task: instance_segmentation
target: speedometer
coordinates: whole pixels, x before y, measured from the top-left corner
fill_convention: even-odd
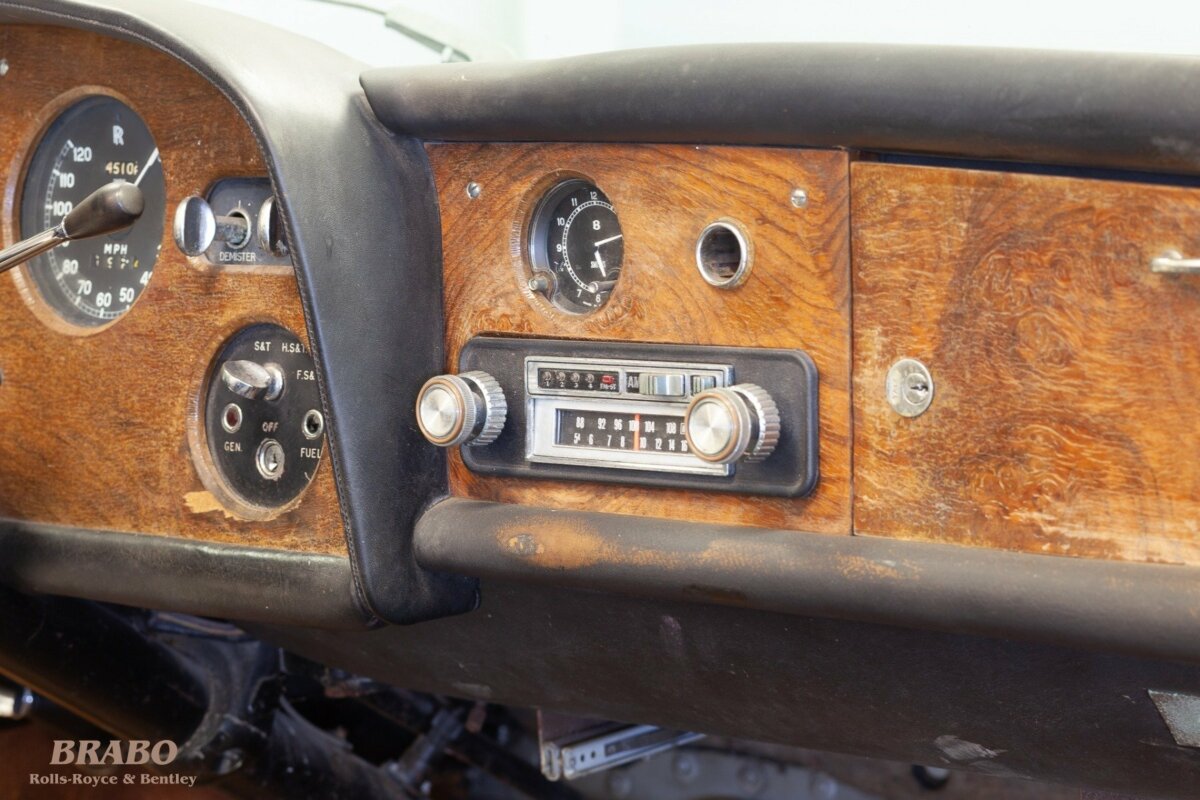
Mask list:
[[[161,245],[165,220],[165,183],[158,150],[145,122],[123,102],[103,95],[86,98],[67,109],[49,127],[35,149],[23,182],[20,219],[21,236],[27,237],[54,226],[80,201],[93,191],[117,179],[139,185],[146,201],[142,218],[130,228],[106,236],[67,243],[31,260],[26,271],[44,301],[61,317],[77,326],[94,327],[108,324],[128,312],[150,282]]]

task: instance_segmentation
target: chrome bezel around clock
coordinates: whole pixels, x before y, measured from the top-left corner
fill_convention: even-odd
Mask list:
[[[555,183],[538,199],[526,230],[526,249],[530,270],[526,281],[529,291],[544,298],[558,310],[575,315],[587,315],[601,310],[610,300],[620,278],[624,255],[623,233],[615,207],[605,193],[592,180],[574,174]],[[571,250],[579,241],[573,237],[575,216],[588,208],[601,241],[594,242],[596,259],[586,265],[571,263]],[[578,199],[582,200],[570,214],[563,215],[561,205]],[[605,264],[601,251],[602,245],[608,254],[610,274],[603,273]],[[586,275],[587,284],[580,274],[585,269],[589,272],[601,269],[601,276]],[[561,242],[551,242],[557,235],[555,228],[561,228]],[[573,285],[577,289],[573,295],[569,290]]]

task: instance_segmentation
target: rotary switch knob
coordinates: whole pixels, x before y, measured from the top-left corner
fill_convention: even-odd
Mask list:
[[[486,445],[495,440],[503,430],[507,415],[507,405],[502,389],[492,376],[482,371],[472,371],[456,375],[439,375],[427,381],[419,391],[416,402],[416,412],[419,428],[428,441],[440,447],[449,447],[457,445]]]
[[[775,402],[765,390],[754,384],[745,383],[728,387],[711,389],[697,394],[689,405],[685,415],[684,430],[691,453],[704,461],[717,464],[731,464],[737,461],[761,461],[769,456],[777,444],[780,432],[780,415]]]

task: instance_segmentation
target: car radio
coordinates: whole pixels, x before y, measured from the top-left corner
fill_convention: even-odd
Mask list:
[[[469,341],[460,354],[458,374],[432,377],[420,391],[416,404],[418,424],[428,440],[440,446],[462,445],[463,462],[473,471],[486,474],[589,480],[791,496],[807,495],[817,482],[817,371],[810,358],[802,351],[556,340],[480,336]]]

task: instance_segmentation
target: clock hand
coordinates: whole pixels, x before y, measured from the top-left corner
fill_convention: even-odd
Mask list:
[[[602,274],[602,276],[607,277],[606,266],[597,247],[595,251],[595,255],[597,264]]]
[[[617,235],[613,236],[594,243],[594,247],[599,247],[603,245],[622,238],[622,233]]]

